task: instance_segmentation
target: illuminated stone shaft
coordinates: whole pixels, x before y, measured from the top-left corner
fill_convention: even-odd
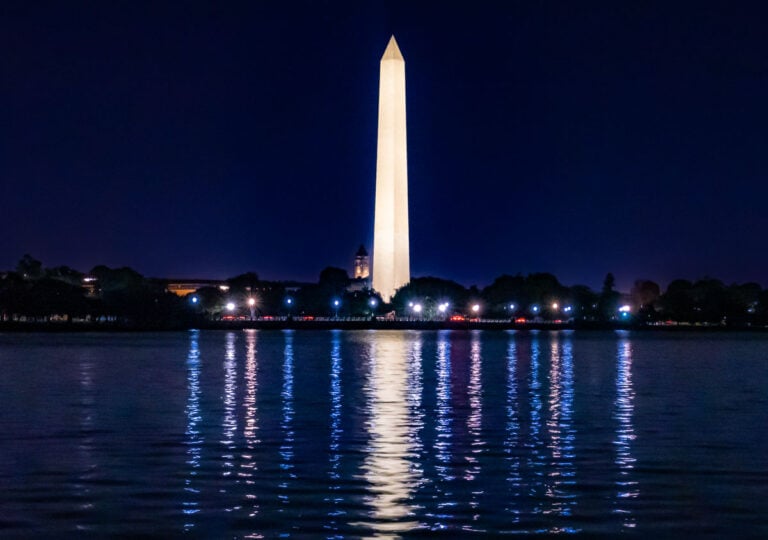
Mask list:
[[[405,62],[393,35],[380,61],[379,112],[376,179],[376,192],[373,257],[373,287],[386,302],[393,296],[396,290],[410,281],[407,169],[405,81]]]

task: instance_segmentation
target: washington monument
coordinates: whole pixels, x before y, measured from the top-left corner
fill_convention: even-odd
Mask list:
[[[380,293],[384,301],[389,301],[397,289],[410,282],[408,206],[405,85],[405,62],[393,35],[380,61],[379,109],[376,175],[376,193],[373,254],[373,288]]]

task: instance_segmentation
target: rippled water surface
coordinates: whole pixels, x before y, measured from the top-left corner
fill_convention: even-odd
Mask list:
[[[668,535],[698,537],[768,536],[768,336],[743,334],[585,333],[576,332],[248,331],[143,334],[0,334],[0,537],[92,536],[294,537],[457,537],[479,532]]]

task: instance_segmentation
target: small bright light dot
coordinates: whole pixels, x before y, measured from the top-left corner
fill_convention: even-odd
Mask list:
[[[552,308],[553,310],[557,310],[559,306],[556,302],[552,304]]]
[[[413,307],[414,305],[414,303],[413,302],[409,302],[409,307]]]
[[[533,306],[532,309],[533,312],[537,312],[539,311],[539,307],[537,306]]]
[[[572,307],[570,306],[566,306],[564,309],[565,312],[570,312],[572,309]]]
[[[441,313],[445,313],[445,312],[447,309],[447,304],[440,304],[438,308]]]
[[[293,301],[292,298],[288,298],[286,301],[288,305],[292,304]]]
[[[233,311],[235,308],[235,304],[232,302],[228,302],[226,305],[226,309],[229,311]]]
[[[248,305],[252,307],[255,306],[256,302],[257,301],[253,298],[249,298],[248,301]]]
[[[196,297],[192,297],[191,302],[197,304],[199,300],[198,297],[194,296]]]
[[[510,304],[509,308],[510,310],[514,310],[516,306],[514,305],[516,304]]]
[[[422,307],[421,304],[414,304],[413,306],[413,310],[415,313],[419,313],[422,311]]]
[[[373,297],[370,301],[370,305],[373,307],[375,307],[377,304],[377,300],[374,298]]]
[[[627,305],[620,306],[618,311],[622,313],[627,313],[631,311],[631,306]]]
[[[472,307],[472,311],[476,313],[479,312],[480,308],[480,307],[478,304],[474,304]]]
[[[333,302],[334,306],[338,307],[340,302],[338,301],[340,300],[334,300]]]

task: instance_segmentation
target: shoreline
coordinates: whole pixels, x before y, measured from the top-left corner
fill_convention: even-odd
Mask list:
[[[473,321],[439,321],[403,320],[387,321],[327,319],[323,320],[209,321],[197,324],[159,325],[147,325],[117,322],[82,323],[60,322],[32,322],[4,321],[0,322],[0,333],[32,333],[39,332],[52,333],[63,332],[70,333],[93,332],[155,332],[199,330],[243,330],[247,329],[268,330],[431,330],[450,330],[465,331],[478,330],[507,331],[511,330],[522,331],[560,331],[564,330],[595,331],[630,330],[645,332],[768,332],[768,326],[735,326],[695,324],[681,324],[659,325],[616,323],[591,323],[587,322],[565,323],[549,323],[543,322],[522,324],[501,320]]]

